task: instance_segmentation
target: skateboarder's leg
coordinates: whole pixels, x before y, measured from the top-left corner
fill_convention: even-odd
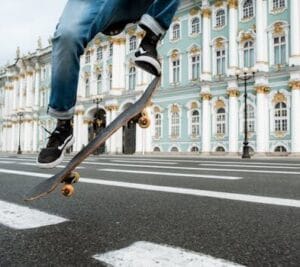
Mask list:
[[[179,0],[172,0],[168,1],[162,0],[155,0],[148,8],[147,12],[142,17],[140,21],[140,25],[146,32],[146,34],[142,41],[138,51],[135,54],[135,62],[138,66],[151,73],[155,75],[160,75],[161,71],[161,66],[158,57],[156,47],[159,40],[163,37],[165,33],[168,29],[172,21],[174,15],[177,9],[179,4]]]
[[[50,136],[48,143],[46,148],[42,149],[38,157],[37,162],[39,167],[50,168],[55,166],[63,160],[65,150],[72,145],[74,141],[72,125],[70,121],[73,117],[76,100],[80,62],[80,57],[89,41],[99,32],[106,28],[110,21],[112,14],[117,15],[120,8],[124,3],[124,0],[69,0],[64,10],[57,27],[52,42],[52,62],[51,91],[48,112],[51,116],[58,119],[57,126]]]

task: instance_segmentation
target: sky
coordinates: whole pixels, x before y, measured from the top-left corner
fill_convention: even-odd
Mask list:
[[[37,41],[40,35],[42,39],[43,47],[47,46],[49,37],[53,35],[55,27],[61,14],[65,4],[66,4],[67,0],[0,0],[0,68],[9,62],[13,63],[16,55],[16,51],[18,46],[20,47],[20,52],[21,56],[30,52],[34,52],[37,47]]]

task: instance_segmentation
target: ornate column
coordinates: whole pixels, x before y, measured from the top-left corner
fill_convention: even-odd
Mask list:
[[[37,114],[34,114],[33,121],[33,133],[32,137],[33,141],[32,144],[32,148],[33,152],[38,151],[38,118]]]
[[[202,153],[209,153],[211,150],[211,105],[210,101],[212,97],[210,91],[203,90],[201,94],[202,100],[202,131]]]
[[[24,108],[23,104],[23,100],[24,88],[25,87],[24,84],[25,80],[23,79],[25,79],[25,75],[24,74],[20,74],[20,78],[19,81],[20,79],[19,94],[19,109],[23,109]]]
[[[291,108],[291,151],[294,153],[300,153],[300,118],[299,114],[300,110],[300,80],[292,80],[289,84],[290,87],[292,91]]]
[[[32,87],[33,77],[33,73],[32,71],[28,71],[26,77],[26,108],[28,109],[32,109]]]
[[[107,146],[109,153],[121,153],[122,151],[122,131],[123,131],[122,127],[117,131],[108,139]],[[110,113],[110,122],[107,121],[107,125],[113,121],[117,116],[117,112],[119,108],[118,105],[114,104],[111,104],[105,107]]]
[[[38,64],[36,64],[35,69],[35,86],[34,99],[34,103],[35,109],[38,109],[39,103],[39,95],[40,79],[40,68]]]
[[[235,75],[236,68],[238,67],[238,46],[237,42],[238,26],[238,9],[237,11],[238,5],[238,1],[236,0],[230,0],[228,1],[229,9],[229,67],[228,74],[231,75]]]
[[[210,45],[211,39],[211,10],[209,7],[205,7],[202,9],[203,23],[203,36],[206,38],[203,38],[203,42],[202,63],[203,61],[201,78],[203,80],[210,81],[211,79],[211,49]]]
[[[291,53],[289,65],[300,65],[300,1],[298,0],[291,0],[290,3],[290,27],[291,33],[290,31],[291,41]]]
[[[113,79],[112,80],[112,88],[111,93],[119,95],[121,92],[119,91],[125,89],[125,57],[126,53],[125,44],[126,41],[125,38],[119,38],[121,37],[112,40],[113,44],[113,48],[112,67],[112,75]]]
[[[24,142],[24,146],[23,150],[26,152],[29,152],[31,150],[30,145],[32,137],[32,129],[31,124],[32,118],[29,114],[25,115],[24,122],[23,121],[24,127],[24,131],[22,140],[23,138]],[[22,133],[21,134],[22,136]]]
[[[267,9],[268,1],[260,0],[256,0],[256,54],[256,67],[259,71],[263,71],[267,72],[269,70],[268,63],[269,56],[268,49],[268,36],[266,32],[267,26],[268,11]]]
[[[75,140],[73,147],[74,152],[75,151],[78,151],[78,140],[79,142],[78,138],[79,132],[80,134],[78,127],[78,115],[79,114],[75,113],[73,119],[73,132]]]
[[[229,97],[229,128],[228,126],[229,132],[229,152],[232,153],[236,153],[239,151],[238,146],[238,136],[239,138],[238,131],[238,116],[239,112],[238,105],[238,98],[240,94],[240,91],[236,88],[238,87],[230,87],[227,89],[227,93]]]
[[[13,94],[13,110],[16,111],[18,107],[18,88],[19,90],[18,86],[19,84],[18,77],[14,77],[13,87],[14,85]]]
[[[256,115],[257,113],[256,120],[256,134],[257,138],[256,141],[257,145],[257,149],[256,149],[258,153],[264,153],[269,151],[269,119],[268,100],[267,96],[270,91],[270,88],[266,85],[256,85],[255,87],[257,95],[257,110]]]

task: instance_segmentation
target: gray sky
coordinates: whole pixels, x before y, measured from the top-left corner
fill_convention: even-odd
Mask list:
[[[41,36],[43,46],[47,46],[49,36],[53,35],[56,24],[61,14],[67,0],[0,0],[0,67],[5,65],[9,60],[11,64],[15,58],[17,45],[20,47],[21,55],[36,51],[38,37]]]

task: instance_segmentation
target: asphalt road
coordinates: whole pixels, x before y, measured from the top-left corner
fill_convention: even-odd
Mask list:
[[[164,246],[174,247],[179,251],[177,256],[182,258],[182,249],[192,255],[205,255],[218,259],[223,259],[229,262],[249,266],[299,266],[300,262],[300,159],[283,158],[279,159],[258,159],[246,160],[223,158],[117,156],[91,157],[79,168],[82,178],[75,188],[75,195],[71,198],[62,197],[58,189],[46,198],[28,203],[23,201],[23,196],[34,186],[44,179],[41,174],[53,174],[60,169],[42,170],[35,167],[33,157],[26,155],[20,157],[0,155],[0,266],[88,266],[92,265],[105,266],[104,262],[93,258],[97,255],[126,248],[137,242],[143,241]],[[167,254],[163,257],[157,257],[155,266],[175,266],[172,262],[175,257]],[[133,263],[126,265],[120,258],[121,264],[116,266],[152,266],[151,262],[140,265]],[[39,220],[46,220],[48,225],[39,225]],[[139,258],[147,257],[142,252],[138,252]],[[61,222],[55,221],[56,217],[66,220]],[[161,265],[164,260],[170,264]],[[201,266],[196,263],[188,266]],[[176,266],[185,266],[184,262]],[[33,228],[28,229],[28,222]],[[156,253],[151,251],[150,257]]]

